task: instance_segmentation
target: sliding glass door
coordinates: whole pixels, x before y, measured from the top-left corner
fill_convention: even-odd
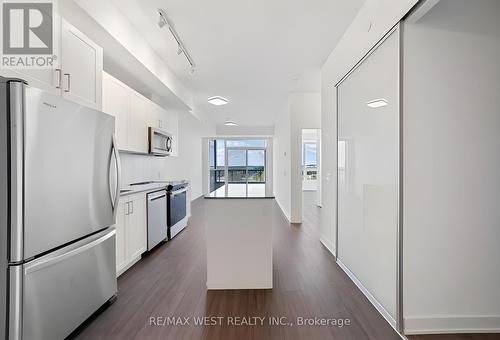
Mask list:
[[[207,158],[209,175],[208,180],[209,197],[217,198],[232,197],[266,197],[266,192],[272,192],[272,172],[268,174],[268,168],[272,171],[272,159],[268,159],[267,147],[270,147],[268,139],[238,138],[215,138],[208,141],[207,149],[209,154]],[[270,153],[272,157],[272,148]]]
[[[226,191],[226,197],[265,197],[265,179],[266,173],[265,168],[266,150],[262,148],[236,147],[226,147],[226,159],[227,159],[225,172],[227,173],[227,182],[225,187]]]

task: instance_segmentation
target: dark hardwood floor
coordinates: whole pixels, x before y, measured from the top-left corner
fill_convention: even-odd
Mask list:
[[[204,199],[193,201],[193,215],[187,228],[172,241],[158,248],[121,276],[118,281],[118,297],[116,301],[86,322],[72,337],[80,339],[212,339],[216,340],[231,339],[243,340],[248,339],[297,339],[318,340],[323,339],[386,340],[401,339],[336,264],[332,255],[319,242],[319,210],[309,198],[307,192],[304,202],[304,223],[300,225],[289,225],[283,216],[277,216],[277,224],[273,226],[274,286],[273,290],[232,290],[206,291],[206,266],[204,214]],[[266,318],[263,325],[227,325],[228,317],[286,317],[288,322],[296,323],[296,317],[342,318],[350,320],[350,324],[342,327],[285,325],[271,326]],[[189,318],[190,325],[151,325],[151,317]],[[223,326],[195,326],[192,318],[201,316],[224,317]],[[162,323],[162,318],[155,321]]]

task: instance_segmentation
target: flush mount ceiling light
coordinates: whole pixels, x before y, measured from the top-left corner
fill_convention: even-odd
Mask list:
[[[381,107],[386,106],[388,105],[388,101],[385,99],[377,99],[370,101],[366,102],[366,105],[371,108],[377,108]]]
[[[226,119],[226,121],[224,123],[225,126],[238,126],[238,124],[232,120],[228,119]]]
[[[159,28],[167,27],[170,32],[175,40],[178,46],[177,55],[184,54],[190,66],[189,74],[194,74],[195,72],[196,65],[193,59],[187,50],[181,39],[171,23],[168,18],[165,9],[158,9],[159,16],[160,16],[158,24]]]
[[[225,98],[219,96],[216,96],[208,98],[208,102],[212,104],[212,105],[219,106],[228,104],[229,101]]]

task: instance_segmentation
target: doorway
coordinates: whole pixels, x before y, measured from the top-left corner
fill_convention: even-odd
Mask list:
[[[319,178],[320,148],[321,129],[302,129],[301,141],[302,163],[302,187],[303,203],[304,207],[308,203],[312,203],[319,206],[320,204],[320,182]]]

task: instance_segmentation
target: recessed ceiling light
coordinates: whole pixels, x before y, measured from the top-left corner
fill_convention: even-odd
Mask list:
[[[227,119],[224,123],[225,126],[237,126],[239,125],[235,122],[231,120]]]
[[[377,108],[381,107],[386,106],[388,105],[388,101],[385,99],[374,99],[376,100],[369,101],[365,104],[369,107],[372,108]]]
[[[229,101],[225,98],[219,96],[216,96],[208,98],[208,102],[212,104],[217,106],[226,105],[228,102]]]

